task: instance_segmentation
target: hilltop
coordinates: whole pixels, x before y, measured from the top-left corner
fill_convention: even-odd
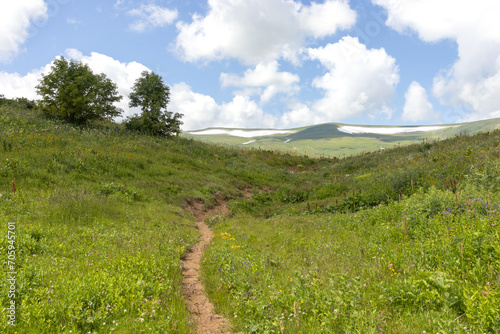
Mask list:
[[[15,101],[0,106],[0,253],[16,250],[11,263],[16,273],[15,298],[9,298],[10,283],[2,281],[2,318],[7,319],[7,307],[15,300],[17,327],[12,329],[6,321],[0,323],[1,333],[101,333],[114,332],[195,333],[194,318],[186,306],[182,283],[182,262],[200,236],[193,211],[211,213],[206,220],[215,233],[201,260],[202,280],[216,311],[229,319],[233,332],[256,333],[331,333],[500,332],[500,251],[498,206],[500,202],[500,131],[492,130],[472,135],[456,133],[448,139],[426,140],[341,158],[315,158],[269,150],[215,145],[181,137],[169,140],[133,133],[110,121],[79,127],[44,118],[31,106]],[[275,134],[284,138],[306,138],[308,128],[295,133]],[[224,202],[226,213],[211,210]],[[336,127],[340,125],[323,125],[325,133]],[[8,238],[8,229],[15,232],[15,238]]]
[[[248,129],[214,128],[183,132],[184,137],[197,139],[209,143],[226,144],[238,147],[243,147],[267,149],[318,157],[341,157],[403,145],[418,143],[423,141],[442,140],[460,134],[472,135],[481,132],[492,131],[500,127],[500,118],[466,123],[425,126],[374,126],[352,125],[337,123],[329,123],[290,129]]]

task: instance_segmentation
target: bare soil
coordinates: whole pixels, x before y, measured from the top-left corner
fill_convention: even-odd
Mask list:
[[[205,210],[204,205],[199,202],[191,202],[190,208],[196,218],[197,227],[202,234],[198,243],[186,255],[183,261],[183,273],[184,277],[183,281],[184,291],[187,307],[193,316],[196,326],[197,333],[202,334],[223,334],[230,333],[230,324],[228,320],[222,316],[214,312],[214,306],[207,298],[204,287],[201,281],[201,261],[205,247],[209,244],[213,234],[213,232],[205,222],[205,218],[219,212],[225,215],[229,213],[222,198],[219,198],[219,205],[209,210]]]

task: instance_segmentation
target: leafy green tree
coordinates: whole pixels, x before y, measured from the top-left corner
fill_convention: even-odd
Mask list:
[[[128,129],[164,137],[170,137],[178,135],[180,132],[181,120],[182,114],[167,111],[167,107],[170,97],[170,91],[169,86],[164,84],[161,77],[153,72],[143,71],[132,87],[132,92],[129,96],[130,100],[129,107],[140,107],[142,111],[141,115],[135,115],[127,119],[126,126]]]
[[[88,66],[78,61],[72,60],[68,61],[63,57],[55,60],[51,68],[51,72],[40,79],[40,83],[36,87],[37,92],[42,98],[39,103],[40,109],[49,116],[66,120],[72,123],[82,124],[94,119],[111,119],[121,114],[123,111],[112,104],[123,99],[118,93],[116,84],[111,81],[105,74],[94,74]]]

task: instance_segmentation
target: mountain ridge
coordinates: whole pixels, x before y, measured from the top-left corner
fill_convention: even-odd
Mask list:
[[[283,151],[291,153],[315,156],[325,156],[338,157],[372,151],[425,141],[446,139],[461,134],[473,134],[491,131],[500,128],[500,118],[470,122],[451,124],[420,125],[399,126],[395,125],[386,126],[382,125],[353,125],[333,122],[295,128],[285,129],[260,128],[255,129],[213,127],[199,130],[182,132],[182,136],[206,142],[235,146]],[[415,129],[422,129],[422,131],[415,131]]]

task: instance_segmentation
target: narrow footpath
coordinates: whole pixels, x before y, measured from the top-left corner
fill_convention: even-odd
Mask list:
[[[184,277],[183,281],[184,291],[187,306],[192,315],[196,325],[197,334],[229,334],[230,323],[227,319],[220,315],[215,313],[213,304],[207,298],[204,287],[201,281],[201,261],[205,247],[210,243],[213,233],[207,224],[204,222],[205,218],[218,212],[225,215],[229,212],[224,203],[206,212],[202,203],[195,202],[191,204],[191,209],[197,221],[197,227],[202,234],[198,243],[187,253],[183,262],[183,273]]]

